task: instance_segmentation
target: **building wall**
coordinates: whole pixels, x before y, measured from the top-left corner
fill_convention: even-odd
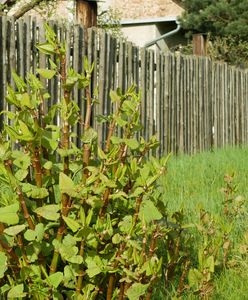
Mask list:
[[[162,17],[171,16],[179,16],[183,12],[183,8],[171,0],[104,0],[106,1],[102,4],[102,8],[105,9],[110,6],[115,9],[116,9],[121,13],[122,19],[138,19]]]
[[[139,24],[141,25],[136,25],[124,26],[122,29],[123,32],[125,37],[127,37],[128,41],[130,41],[134,43],[136,45],[140,47],[142,47],[154,37],[155,37],[156,33],[156,28],[155,24],[143,25],[145,24]]]
[[[166,22],[164,23],[151,24],[143,25],[145,24],[133,25],[125,25],[122,29],[124,36],[126,36],[128,41],[130,41],[139,47],[143,47],[147,43],[159,37],[164,34],[173,30],[176,28],[175,22]],[[161,51],[175,50],[182,45],[186,44],[186,40],[184,36],[184,32],[182,30],[176,34],[165,39],[158,41],[156,45],[150,47],[148,48],[153,50],[157,49]]]

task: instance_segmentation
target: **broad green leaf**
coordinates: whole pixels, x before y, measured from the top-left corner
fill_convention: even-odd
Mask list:
[[[36,236],[36,234],[34,230],[32,230],[28,229],[24,234],[24,238],[28,241],[31,241],[35,240]]]
[[[115,91],[111,90],[110,89],[110,94],[111,102],[114,103],[120,101],[120,97]]]
[[[118,233],[116,233],[112,238],[113,245],[114,244],[119,244],[122,240],[122,236]]]
[[[22,181],[26,178],[28,174],[28,170],[24,170],[20,169],[15,173],[15,176],[18,181]]]
[[[13,204],[8,206],[2,207],[0,207],[0,222],[5,223],[9,225],[13,225],[18,224],[19,220],[19,218],[17,213],[19,209],[19,203],[15,203]]]
[[[50,130],[46,129],[42,131],[41,142],[42,146],[49,149],[53,151],[57,149],[59,141],[59,135],[60,135],[58,130],[57,129],[59,128],[52,128],[52,130]]]
[[[32,73],[28,73],[27,75],[27,79],[30,85],[35,91],[43,89],[43,85],[39,79],[33,74]],[[44,95],[43,96],[44,98]]]
[[[14,129],[10,126],[6,124],[5,125],[5,129],[7,133],[10,137],[13,141],[14,139],[14,141],[19,139],[20,138],[20,134]]]
[[[73,232],[77,232],[78,230],[81,226],[78,222],[68,217],[62,216],[63,219],[67,225]]]
[[[132,149],[133,150],[137,149],[139,146],[139,145],[138,141],[134,138],[132,139],[125,139],[125,141],[126,145]]]
[[[4,230],[4,234],[5,233],[10,236],[15,236],[21,232],[26,228],[26,225],[22,224],[23,225],[17,225],[9,227]]]
[[[41,251],[41,243],[40,243],[36,241],[31,242],[33,243],[28,244],[25,248],[27,256],[27,260],[28,259],[30,263],[32,263],[38,260],[38,257]]]
[[[101,181],[103,182],[106,187],[114,188],[116,187],[116,183],[115,180],[112,180],[108,178],[108,177],[101,173],[99,177],[100,177]]]
[[[97,133],[94,129],[90,127],[90,128],[85,131],[82,137],[82,142],[86,144],[92,144],[97,138]]]
[[[48,220],[55,221],[57,221],[59,219],[60,215],[58,212],[60,208],[59,209],[59,205],[56,205],[53,204],[49,205],[45,205],[41,207],[38,207],[35,211],[37,214]]]
[[[63,273],[61,272],[57,272],[53,274],[52,274],[48,277],[46,281],[47,281],[48,284],[53,286],[55,289],[59,286],[63,279]]]
[[[119,224],[119,229],[122,231],[120,232],[127,233],[128,233],[132,227],[132,216],[130,215],[126,215],[128,216],[125,216],[121,222]]]
[[[76,191],[76,187],[72,179],[65,174],[61,172],[59,176],[59,185],[61,193],[64,193],[72,197],[76,197],[78,196],[78,192]]]
[[[66,82],[63,86],[63,88],[69,91],[71,91],[77,82],[78,81],[78,77],[76,76],[68,76],[66,80]]]
[[[83,300],[91,300],[96,298],[92,298],[93,293],[94,295],[95,285],[88,283],[90,284],[87,284],[83,287],[82,292],[83,290],[83,295],[84,295],[82,299]]]
[[[27,196],[32,198],[35,199],[41,199],[46,198],[49,194],[48,190],[45,188],[39,188],[36,186],[28,183],[24,183],[23,185],[22,183],[22,190]]]
[[[38,242],[42,241],[45,231],[44,226],[42,223],[41,223],[40,223],[35,226],[35,230],[32,230],[28,229],[24,234],[24,238],[28,241],[32,241],[36,240]]]
[[[14,104],[16,107],[20,107],[20,102],[19,102],[13,89],[13,88],[8,85],[7,88],[8,93],[6,97],[6,99],[10,104]]]
[[[47,161],[43,166],[46,170],[51,170],[52,169],[53,163],[51,161]]]
[[[98,157],[103,160],[107,159],[107,156],[102,149],[98,146]]]
[[[188,276],[188,279],[190,287],[195,287],[199,286],[199,285],[203,279],[204,278],[202,273],[199,270],[195,269],[190,269]]]
[[[34,135],[31,132],[28,127],[23,121],[19,120],[19,127],[22,133],[23,134],[19,136],[20,141],[21,140],[28,141],[32,141],[34,139]]]
[[[119,144],[123,142],[123,139],[120,138],[115,136],[112,136],[111,139],[111,141],[114,145]]]
[[[85,261],[88,269],[87,268],[86,272],[90,278],[92,278],[97,275],[101,273],[102,271],[102,264],[101,260],[99,256],[93,256],[95,257],[88,256]]]
[[[56,70],[57,69],[57,65],[49,58],[49,62],[52,70]]]
[[[209,256],[206,261],[205,266],[205,267],[209,269],[210,272],[214,273],[215,264],[214,257],[215,256]]]
[[[12,155],[14,159],[13,163],[19,168],[25,170],[31,165],[31,159],[29,155],[25,154],[21,151],[16,150],[12,152]]]
[[[36,69],[36,70],[43,78],[48,79],[52,79],[56,73],[56,71],[55,70],[43,69]]]
[[[4,252],[0,252],[0,278],[3,278],[4,276],[5,271],[8,269],[8,262],[7,264],[8,260],[7,257]]]
[[[127,290],[126,294],[129,300],[136,300],[140,298],[141,296],[145,294],[149,286],[149,284],[147,284],[135,283],[131,285],[131,287]]]
[[[24,286],[23,284],[19,284],[19,285],[12,287],[8,293],[7,297],[9,298],[7,299],[12,298],[22,298],[26,297],[26,293],[24,293]]]
[[[126,126],[128,122],[124,120],[119,116],[118,115],[115,119],[117,124],[121,127],[122,127]]]
[[[76,256],[71,256],[66,258],[67,261],[73,264],[77,264],[79,265],[83,263],[83,257],[79,255],[74,255]]]
[[[28,93],[23,93],[22,95],[21,93],[20,102],[21,106],[25,106],[31,109],[33,109],[34,108],[31,102],[31,101],[30,97]]]
[[[163,217],[162,215],[154,204],[151,200],[143,200],[141,204],[141,206],[139,216],[139,217],[142,221],[143,219],[148,223],[155,220],[159,220]]]
[[[54,46],[46,42],[47,43],[42,43],[36,46],[40,52],[44,53],[45,54],[52,55],[56,54]]]
[[[26,88],[27,86],[23,79],[13,71],[12,74],[12,78],[13,76],[14,81],[19,92],[23,92]]]
[[[122,105],[122,110],[127,112],[128,113],[133,113],[135,111],[136,107],[137,104],[134,102],[130,100],[125,100]]]
[[[91,222],[93,215],[93,209],[91,208],[88,212],[85,222],[86,225],[89,226]]]

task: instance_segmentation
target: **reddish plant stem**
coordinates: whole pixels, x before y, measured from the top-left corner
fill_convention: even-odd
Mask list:
[[[40,152],[38,147],[35,147],[33,153],[32,161],[33,163],[33,167],[35,171],[35,179],[37,187],[41,188],[42,186],[42,168],[40,162]]]
[[[85,119],[84,126],[84,130],[86,130],[90,128],[91,114],[91,106],[92,102],[91,98],[90,89],[88,85],[85,89],[87,102],[87,106]]]
[[[43,128],[45,128],[45,120],[44,122],[45,116],[45,106],[43,94],[40,91],[39,96],[41,101],[39,110],[40,120],[40,126]]]
[[[139,214],[140,208],[142,201],[143,197],[141,196],[139,196],[136,200],[136,204],[134,217],[133,221],[134,227],[137,223],[137,222]]]
[[[15,183],[15,188],[22,208],[24,217],[27,221],[28,225],[31,230],[34,230],[35,228],[35,226],[32,220],[30,215],[29,214],[26,204],[24,196],[20,187],[16,184]],[[12,161],[10,160],[8,160],[4,162],[5,166],[5,168],[10,178],[14,178],[12,179],[15,180],[15,178],[12,172],[12,167],[11,169],[12,163]]]
[[[150,243],[149,252],[149,257],[152,257],[156,248],[157,241],[159,229],[159,225],[158,224],[153,232]]]
[[[111,274],[109,278],[107,293],[106,300],[110,300],[112,299],[112,295],[114,287],[115,275],[116,274]]]
[[[144,236],[142,242],[142,256],[145,262],[147,255],[146,255],[147,239],[147,233],[146,228],[143,228],[143,232]]]
[[[68,150],[70,146],[70,128],[68,120],[66,118],[63,120],[62,139],[62,147],[64,150]],[[70,201],[70,197],[67,194],[63,193],[62,196],[62,216],[67,216],[71,205]],[[66,70],[66,58],[64,55],[60,55],[61,69],[61,75],[62,85],[66,84],[67,73]],[[55,273],[57,269],[59,257],[59,252],[55,249],[54,252],[52,260],[50,266],[50,274]],[[65,223],[62,217],[60,219],[60,225],[57,234],[56,239],[61,243],[66,227]],[[69,175],[69,156],[65,156],[67,157],[64,157],[63,166],[63,170],[64,174]],[[69,106],[70,102],[70,93],[65,87],[64,90],[64,99],[67,107]]]
[[[40,161],[40,151],[38,147],[36,147],[33,149],[32,164],[34,169],[35,175],[35,180],[37,187],[41,188],[42,186],[42,169]],[[41,207],[43,205],[43,201],[42,199],[38,199],[37,202],[38,207]]]
[[[90,91],[90,87],[88,85],[85,89],[87,102],[87,106],[84,124],[84,132],[85,132],[90,128],[90,124],[91,118],[92,110],[91,106],[92,102]],[[84,143],[83,150],[83,176],[84,178],[88,178],[89,174],[87,167],[88,167],[91,153],[91,147],[90,143]]]
[[[177,291],[177,295],[179,298],[182,294],[184,290],[184,283],[188,273],[188,269],[190,264],[190,261],[188,260],[186,260],[182,274],[180,277],[178,286]]]
[[[27,221],[28,225],[31,230],[35,230],[35,226],[32,220],[30,215],[29,214],[26,204],[25,199],[20,187],[17,187],[16,192],[17,190],[17,195],[18,195],[21,206],[23,211],[24,217]]]
[[[15,252],[14,252],[13,248],[12,248],[7,244],[1,240],[0,241],[0,245],[5,251],[6,249],[7,254],[19,265],[19,259]]]
[[[114,132],[115,126],[116,126],[116,122],[115,119],[113,119],[109,128],[107,139],[106,138],[105,151],[107,153],[109,151],[111,143],[111,138]]]
[[[27,258],[23,244],[22,236],[19,234],[17,237],[17,239],[18,245],[21,251],[22,255],[22,257],[23,257],[26,264],[29,265],[29,262]]]
[[[83,267],[81,265],[81,269],[80,269],[77,281],[76,292],[78,295],[81,294],[82,285],[83,281],[84,273]],[[80,250],[79,254],[82,258],[84,255],[84,251],[85,241],[83,240],[81,240]]]
[[[115,275],[116,274],[112,273],[109,278],[107,291],[107,295],[106,300],[111,300],[112,298],[113,288],[114,290]],[[117,258],[119,258],[125,249],[126,245],[125,243],[121,243],[121,244],[115,256]],[[116,260],[113,265],[113,268],[116,268],[118,265],[118,260]]]
[[[124,282],[121,282],[120,287],[120,292],[119,293],[118,300],[123,300],[124,298],[125,289],[125,285]]]
[[[148,292],[147,292],[145,300],[150,300],[152,295],[153,289],[153,285],[152,287],[153,282],[157,279],[157,276],[155,275],[153,275],[150,281],[150,285],[152,285],[148,288]]]
[[[107,153],[109,151],[111,143],[111,138],[113,135],[116,125],[116,119],[119,115],[121,110],[122,104],[124,100],[125,99],[122,99],[117,109],[115,116],[112,121],[109,127],[108,134],[106,140],[105,149],[105,153]]]
[[[100,210],[99,214],[101,218],[103,218],[105,214],[109,201],[109,197],[111,193],[111,188],[107,188],[104,193],[103,198],[103,205],[101,209]],[[118,160],[123,160],[123,154],[125,150],[125,144],[122,144],[120,148],[119,157],[118,155]],[[116,173],[118,165],[116,164],[114,167],[114,174]]]

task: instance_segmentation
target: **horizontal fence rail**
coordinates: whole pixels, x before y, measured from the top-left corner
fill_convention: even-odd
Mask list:
[[[98,88],[98,97],[99,105],[95,105],[94,116],[101,114],[106,115],[112,111],[109,95],[109,90],[119,88],[124,92],[131,84],[136,84],[142,98],[141,113],[141,119],[143,127],[142,135],[146,138],[156,134],[161,144],[158,155],[164,155],[170,152],[177,153],[192,153],[226,145],[246,144],[248,139],[247,131],[248,127],[248,71],[228,66],[226,63],[214,62],[205,57],[200,57],[176,55],[169,53],[159,53],[134,46],[132,43],[120,41],[103,31],[95,29],[85,30],[79,25],[60,24],[56,22],[50,22],[50,25],[56,33],[59,39],[66,42],[67,54],[67,65],[77,72],[83,72],[83,60],[86,55],[90,63],[95,63],[92,79],[91,92]],[[37,51],[36,44],[45,41],[45,32],[43,24],[29,18],[17,21],[1,16],[0,21],[0,110],[10,109],[5,100],[7,85],[15,86],[11,74],[13,70],[23,77],[29,72],[36,73],[36,68],[46,68],[48,64],[48,58]],[[51,96],[48,102],[48,107],[56,103],[59,99],[60,87],[57,77],[48,82],[43,81]],[[84,93],[75,89],[73,95],[83,114],[85,114]],[[106,138],[106,127],[97,128],[101,142]],[[82,133],[82,128],[74,128],[78,133]],[[94,118],[93,125],[98,126]]]

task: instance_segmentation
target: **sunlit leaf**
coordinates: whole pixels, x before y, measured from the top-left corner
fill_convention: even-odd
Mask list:
[[[12,287],[9,291],[7,296],[9,300],[9,298],[22,298],[26,297],[26,293],[24,293],[24,286],[23,284],[19,284],[19,285]]]
[[[4,276],[5,271],[8,269],[8,262],[7,264],[8,260],[7,257],[4,252],[0,252],[0,278],[3,278]]]
[[[52,274],[48,277],[46,281],[47,281],[48,284],[54,286],[52,287],[57,288],[59,286],[63,279],[63,273],[61,272],[57,272],[53,274]]]
[[[0,207],[0,222],[5,223],[9,225],[13,225],[18,224],[19,220],[19,218],[17,213],[19,209],[19,203],[15,203],[13,204],[8,206],[2,207]]]
[[[61,172],[59,176],[59,185],[61,193],[64,193],[72,197],[76,197],[78,196],[78,192],[76,191],[76,187],[72,179],[65,174]]]
[[[160,220],[162,217],[162,215],[152,201],[147,199],[142,202],[140,210],[139,217],[142,220],[144,217],[144,220],[148,223],[155,220]]]
[[[129,300],[135,300],[140,299],[141,296],[145,294],[148,288],[149,284],[147,284],[135,283],[131,285],[131,287],[127,290],[126,294]]]
[[[36,69],[36,70],[43,78],[48,79],[52,79],[56,73],[56,70],[42,69]]]
[[[41,207],[38,207],[35,211],[37,214],[48,220],[55,221],[57,221],[59,219],[60,215],[58,212],[60,208],[59,209],[59,205],[56,205],[53,204],[49,205],[45,205]]]
[[[73,232],[77,232],[78,230],[81,226],[79,223],[71,218],[63,216],[62,217],[63,219],[67,225]]]
[[[5,233],[11,236],[15,236],[21,232],[26,228],[26,225],[22,224],[23,225],[17,225],[9,227],[4,230],[4,234]]]

